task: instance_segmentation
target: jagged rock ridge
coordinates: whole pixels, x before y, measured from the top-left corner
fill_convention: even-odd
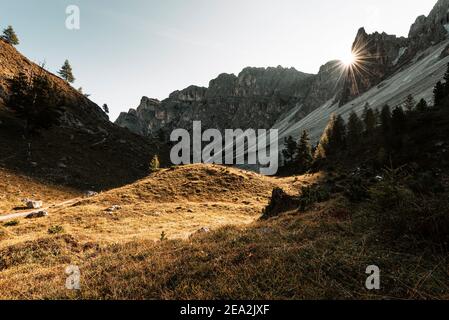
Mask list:
[[[317,103],[322,103],[337,91],[336,80],[338,76],[335,70],[335,61],[323,66],[318,75],[305,74],[292,68],[288,69],[280,67],[274,68],[246,68],[237,76],[230,74],[221,74],[216,79],[211,80],[208,88],[192,86],[180,91],[173,92],[168,98],[161,102],[157,100],[143,97],[138,109],[132,109],[127,113],[122,113],[115,123],[127,128],[136,133],[144,135],[158,135],[163,131],[168,132],[174,128],[190,128],[193,120],[201,120],[204,128],[215,128],[219,129],[234,128],[270,128],[282,114],[296,106],[302,106],[305,110],[309,110]],[[322,90],[326,91],[326,95],[319,95]]]

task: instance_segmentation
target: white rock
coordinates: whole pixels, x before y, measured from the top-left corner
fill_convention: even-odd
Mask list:
[[[98,193],[94,191],[87,191],[84,193],[85,197],[92,197],[98,195]]]
[[[27,208],[32,209],[38,209],[42,208],[43,204],[43,202],[41,201],[27,200],[26,203]]]
[[[121,209],[121,206],[117,205],[115,205],[105,210],[108,212],[113,212],[117,211]]]

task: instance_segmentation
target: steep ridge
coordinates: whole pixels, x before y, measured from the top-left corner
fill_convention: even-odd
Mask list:
[[[82,189],[101,189],[119,186],[132,182],[146,175],[148,171],[148,162],[154,154],[160,154],[164,161],[167,153],[163,147],[150,140],[134,134],[111,123],[106,115],[98,106],[61,79],[26,58],[13,47],[4,41],[0,39],[0,167],[16,171],[37,178]],[[6,107],[10,96],[10,79],[21,71],[29,75],[42,73],[46,75],[54,86],[56,95],[62,108],[62,113],[60,117],[60,124],[27,139],[23,135],[23,124],[21,120],[16,118]]]
[[[157,100],[143,97],[139,106],[136,110],[132,109],[127,113],[122,113],[115,123],[138,134],[154,136],[161,136],[165,131],[165,137],[173,128],[180,128],[191,129],[192,121],[199,120],[203,122],[203,128],[216,128],[222,130],[228,128],[239,128],[243,129],[254,128],[270,128],[281,115],[295,107],[301,108],[304,116],[317,104],[322,103],[337,92],[338,73],[334,73],[335,65],[339,63],[334,61],[322,67],[318,75],[305,74],[292,68],[286,69],[281,67],[273,68],[246,68],[237,76],[230,74],[221,74],[215,79],[211,81],[208,88],[192,86],[180,91],[175,91],[165,100],[161,102]]]
[[[369,103],[376,108],[393,99],[392,104],[399,104],[409,94],[413,94],[416,99],[424,97],[429,100],[434,82],[439,80],[449,51],[449,46],[445,41],[449,27],[449,0],[439,0],[428,16],[420,16],[411,27],[407,38],[381,33],[367,34],[364,28],[359,29],[354,42],[353,51],[358,57],[362,67],[352,75],[344,67],[340,61],[331,61],[321,67],[318,75],[305,75],[293,69],[273,68],[247,68],[237,76],[225,74],[210,82],[209,88],[190,87],[181,91],[176,91],[167,99],[161,102],[144,97],[136,111],[132,109],[127,113],[122,113],[115,123],[139,134],[167,138],[168,133],[174,128],[190,129],[193,120],[201,120],[204,128],[275,128],[280,130],[280,145],[286,136],[291,135],[297,137],[302,129],[312,130],[312,137],[317,140],[332,112],[347,114],[354,108],[360,112],[360,104]]]
[[[417,100],[422,98],[431,103],[435,83],[443,78],[449,58],[449,41],[447,40],[449,27],[449,0],[439,0],[428,16],[420,16],[412,26],[408,38],[399,38],[382,33],[367,34],[363,28],[360,29],[354,42],[354,52],[361,57],[362,70],[355,72],[356,77],[347,77],[341,92],[339,99],[329,99],[303,118],[294,117],[300,110],[300,108],[294,108],[281,116],[273,127],[280,130],[279,142],[282,148],[282,142],[285,137],[292,136],[298,139],[302,130],[308,130],[315,143],[319,138],[330,117],[334,113],[347,117],[352,110],[361,114],[366,103],[375,109],[379,109],[388,104],[393,107],[402,104],[410,93]]]
[[[435,83],[443,78],[447,65],[449,62],[449,57],[442,58],[442,54],[446,53],[449,42],[447,40],[421,53],[419,59],[415,59],[408,67],[392,76],[353,100],[341,106],[337,103],[331,100],[321,106],[301,120],[297,122],[291,120],[291,115],[286,115],[273,127],[280,130],[280,142],[285,137],[289,136],[298,137],[303,130],[308,130],[313,141],[317,142],[330,117],[333,113],[341,115],[346,119],[353,110],[360,115],[363,111],[365,104],[368,102],[371,108],[380,110],[386,103],[392,106],[401,105],[409,94],[413,95],[415,100],[424,99],[431,103],[433,95],[433,90]]]

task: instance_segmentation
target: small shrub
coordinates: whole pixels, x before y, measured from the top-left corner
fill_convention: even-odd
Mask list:
[[[21,223],[17,220],[14,220],[6,222],[3,224],[5,227],[13,227],[18,225]]]
[[[441,193],[445,191],[445,189],[440,179],[439,179],[431,172],[426,172],[422,173],[418,173],[417,176],[408,179],[408,185],[415,193],[424,194],[430,194]]]
[[[369,198],[368,188],[362,178],[358,177],[354,177],[348,181],[346,191],[345,189],[344,195],[352,202],[359,202],[368,198]]]
[[[313,185],[308,187],[303,187],[301,194],[299,198],[299,210],[303,212],[309,209],[312,205],[329,200],[331,195],[328,189],[322,186],[318,185]]]
[[[369,225],[365,223],[363,226],[365,228],[369,226],[379,235],[377,238],[388,242],[395,243],[401,242],[403,246],[409,246],[422,243],[432,244],[442,248],[448,249],[449,241],[449,205],[444,197],[426,196],[416,194],[407,186],[406,182],[411,177],[405,177],[403,171],[399,170],[390,170],[385,173],[385,180],[375,185],[369,190],[370,200],[364,208],[363,213]]]
[[[48,229],[48,233],[51,234],[59,234],[64,232],[64,228],[63,227],[59,225],[54,225],[56,226],[52,226]]]
[[[152,159],[150,163],[150,172],[157,172],[160,168],[160,163],[159,158],[156,154]]]

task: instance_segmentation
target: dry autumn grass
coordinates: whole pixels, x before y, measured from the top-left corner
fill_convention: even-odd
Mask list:
[[[449,298],[448,273],[447,261],[438,257],[406,254],[384,246],[368,243],[369,233],[355,229],[347,204],[343,198],[338,198],[316,205],[309,212],[301,214],[294,212],[266,221],[258,221],[262,208],[266,206],[273,187],[282,187],[290,193],[297,193],[301,186],[317,181],[320,175],[281,179],[265,177],[239,170],[217,166],[194,165],[163,170],[134,184],[106,192],[51,213],[49,217],[35,220],[20,220],[18,226],[0,227],[0,298],[7,299],[210,299],[308,299],[339,298],[343,299],[416,298]],[[364,288],[366,266],[375,263],[380,265],[383,273],[383,290],[373,293]],[[65,290],[65,267],[71,264],[80,266],[82,291]],[[48,230],[53,226],[63,227],[60,233],[49,234]],[[202,234],[195,233],[201,227],[211,228],[211,232]],[[104,210],[116,204],[122,208],[111,213]],[[162,231],[168,240],[160,241]]]

